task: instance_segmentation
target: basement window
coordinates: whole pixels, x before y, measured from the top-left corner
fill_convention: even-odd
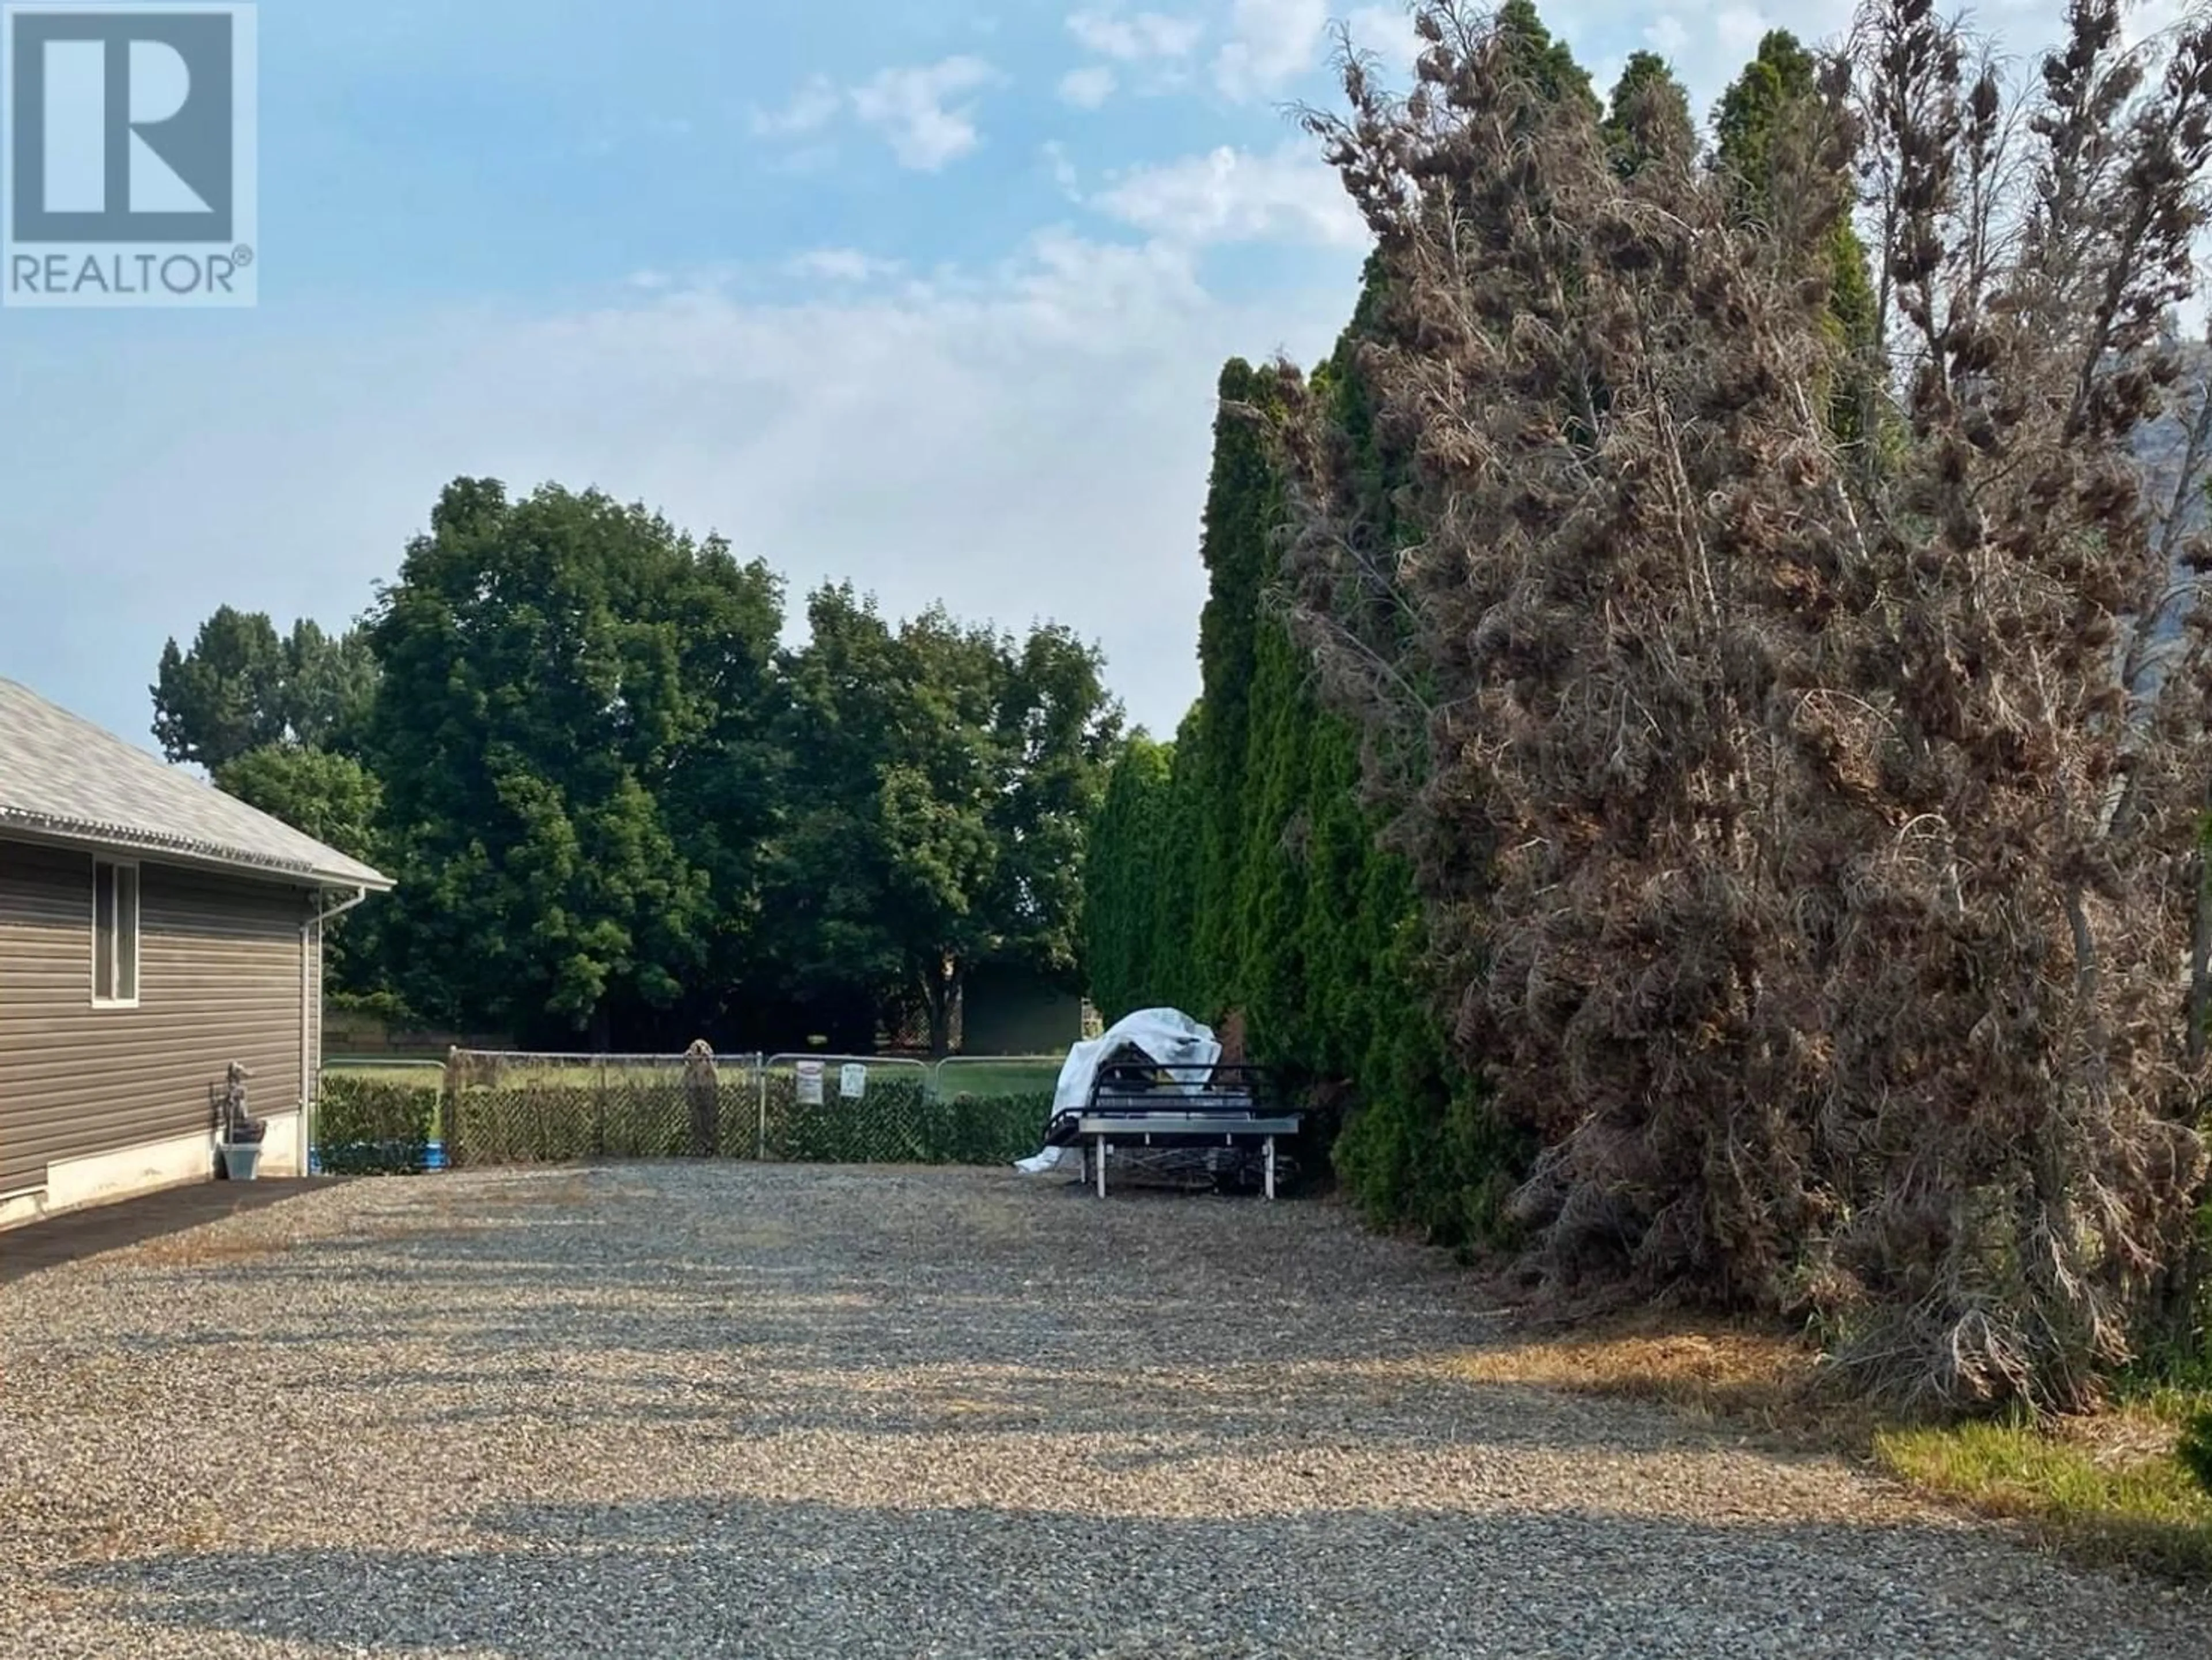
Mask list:
[[[94,921],[94,1003],[104,1006],[134,1006],[138,1000],[139,956],[139,872],[137,865],[95,860]]]

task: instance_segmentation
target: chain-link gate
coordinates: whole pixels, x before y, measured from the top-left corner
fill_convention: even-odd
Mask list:
[[[711,1055],[702,1047],[679,1055],[571,1055],[454,1050],[449,1058],[445,1085],[446,1157],[454,1167],[563,1162],[586,1158],[752,1158],[757,1156],[756,1104],[759,1095],[760,1055]]]
[[[949,1122],[957,1125],[960,1141],[981,1163],[1011,1164],[1037,1153],[1051,1116],[1055,1086],[1066,1058],[1063,1054],[1010,1056],[949,1056],[938,1062],[932,1071],[932,1094]]]
[[[963,1162],[948,1158],[933,1123],[929,1069],[922,1061],[895,1057],[784,1054],[768,1057],[760,1071],[757,1156],[783,1162],[916,1164]]]

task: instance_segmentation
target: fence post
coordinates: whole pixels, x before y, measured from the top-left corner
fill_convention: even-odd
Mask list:
[[[608,1061],[603,1053],[598,1065],[599,1080],[595,1106],[593,1146],[593,1158],[604,1159],[605,1156],[605,1144],[608,1082]]]
[[[769,1057],[764,1054],[757,1059],[757,1072],[758,1086],[757,1111],[757,1162],[765,1162],[768,1099]]]
[[[458,1046],[449,1046],[441,1084],[440,1130],[447,1169],[461,1168],[461,1134],[459,1122],[461,1111],[461,1051]]]

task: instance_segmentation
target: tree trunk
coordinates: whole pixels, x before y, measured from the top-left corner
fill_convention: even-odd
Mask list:
[[[595,1006],[589,1025],[591,1052],[596,1055],[605,1055],[611,1050],[611,1014],[603,1001]]]
[[[930,1051],[933,1059],[942,1059],[951,1052],[962,990],[964,984],[964,970],[957,959],[951,959],[927,977],[926,990],[928,1015]]]

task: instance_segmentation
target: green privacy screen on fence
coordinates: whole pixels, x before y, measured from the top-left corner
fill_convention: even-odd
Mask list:
[[[689,1055],[605,1056],[454,1050],[443,1067],[400,1073],[372,1066],[326,1067],[316,1131],[322,1169],[356,1172],[565,1162],[587,1158],[759,1158],[786,1162],[996,1165],[1036,1152],[1051,1104],[1052,1056],[929,1066],[901,1059],[809,1055],[714,1055],[697,1049]]]

